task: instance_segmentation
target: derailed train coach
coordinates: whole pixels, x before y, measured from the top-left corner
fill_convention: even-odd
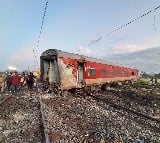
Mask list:
[[[48,81],[50,85],[56,85],[59,89],[64,90],[70,90],[68,89],[87,87],[97,85],[103,85],[107,83],[124,81],[128,81],[132,80],[137,79],[138,75],[138,69],[134,68],[131,68],[109,62],[94,58],[76,54],[70,53],[55,49],[50,49],[43,52],[40,57],[40,64],[41,78],[42,82]]]

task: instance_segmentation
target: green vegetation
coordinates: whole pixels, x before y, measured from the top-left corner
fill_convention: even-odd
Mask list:
[[[151,83],[156,84],[160,84],[160,77],[158,80],[157,78],[157,83],[155,83],[155,78],[154,78],[152,83],[151,78],[146,77],[148,78],[140,77],[142,78],[138,78],[137,83],[140,84],[144,85],[149,84],[153,84]]]
[[[157,74],[153,73],[148,74],[145,72],[143,72],[139,75],[141,75],[141,77],[145,78],[149,78],[153,77],[159,79],[160,79],[160,73]]]
[[[140,84],[144,84],[142,85],[146,84],[149,84],[150,83],[150,79],[148,78],[138,78],[137,83]]]
[[[140,75],[140,77],[137,81],[138,84],[144,84],[142,85],[146,84],[144,85],[149,84],[156,84],[160,85],[160,73],[157,74],[153,73],[148,74],[144,72],[143,71]]]

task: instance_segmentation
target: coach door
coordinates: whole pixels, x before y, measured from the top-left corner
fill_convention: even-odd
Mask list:
[[[46,79],[47,78],[49,78],[49,82],[52,83],[58,83],[60,82],[59,79],[58,64],[56,59],[45,59],[45,58],[41,60],[41,75],[44,82]]]
[[[78,62],[78,83],[83,83],[84,81],[84,63]]]
[[[49,82],[52,83],[58,83],[58,77],[57,79],[58,74],[57,71],[58,73],[57,69],[57,65],[56,60],[51,60],[49,65],[50,65],[48,69]]]

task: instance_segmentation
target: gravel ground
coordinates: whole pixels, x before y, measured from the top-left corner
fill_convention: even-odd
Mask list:
[[[60,143],[58,142],[71,143],[81,143],[85,142],[98,143],[102,140],[104,140],[107,142],[131,142],[135,143],[142,142],[146,143],[146,142],[150,143],[151,142],[156,143],[160,142],[160,132],[154,131],[149,127],[136,121],[134,116],[130,114],[116,109],[108,105],[103,105],[97,104],[97,102],[88,97],[87,98],[73,97],[68,96],[62,97],[51,96],[44,95],[42,98],[42,105],[45,121],[45,131],[48,133],[50,142],[54,142]]]
[[[16,96],[10,95],[9,93],[1,94],[0,95],[0,143],[44,143],[44,135],[47,143],[159,143],[160,141],[160,123],[155,122],[147,120],[138,116],[119,109],[113,107],[103,102],[99,102],[88,96],[84,97],[76,97],[69,94],[66,96],[59,96],[50,94],[25,91],[20,93]],[[147,113],[152,116],[158,118],[160,117],[160,101],[160,88],[153,86],[142,86],[134,85],[130,88],[129,84],[115,90],[110,90],[110,92],[106,92],[105,95],[107,97],[121,105],[124,105],[131,108],[131,109],[135,109],[143,113]],[[112,96],[118,93],[119,93],[119,96]]]
[[[43,139],[43,133],[41,127],[41,120],[39,107],[39,103],[36,96],[34,94],[26,93],[24,95],[20,94],[16,96],[11,95],[9,94],[1,95],[0,100],[1,98],[0,111],[0,143],[41,143]]]

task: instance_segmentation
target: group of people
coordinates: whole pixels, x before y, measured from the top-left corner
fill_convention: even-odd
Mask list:
[[[34,76],[32,72],[19,74],[16,70],[14,73],[11,73],[6,76],[6,84],[7,90],[11,92],[13,94],[17,94],[18,90],[23,86],[27,85],[27,88],[30,90],[34,89],[33,88],[34,80]]]
[[[153,84],[153,82],[157,83],[157,78],[154,79],[152,76],[150,80]]]

